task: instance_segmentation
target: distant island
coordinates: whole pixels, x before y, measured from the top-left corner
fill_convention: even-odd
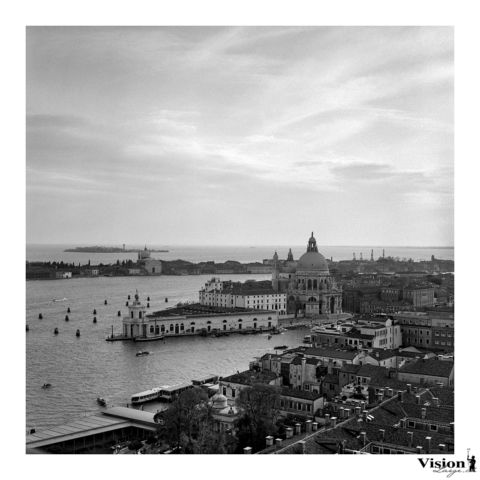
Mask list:
[[[142,252],[144,249],[126,249],[117,247],[92,246],[94,247],[77,247],[73,249],[67,249],[63,252],[84,253],[135,253]],[[149,252],[170,252],[167,250],[161,250],[149,249]]]

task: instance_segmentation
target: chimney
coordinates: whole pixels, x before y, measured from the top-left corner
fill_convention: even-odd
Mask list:
[[[427,446],[426,449],[427,447],[426,453],[429,454],[430,454],[431,450],[431,437],[426,437]]]
[[[438,407],[439,406],[439,402],[437,397],[433,397],[432,399],[432,403],[434,407]]]
[[[361,413],[361,408],[362,407],[359,406],[355,407],[355,412],[356,416],[360,417]]]
[[[398,401],[403,401],[403,391],[398,391]]]
[[[412,388],[411,384],[407,384],[407,392],[410,393],[412,392]]]
[[[336,427],[337,417],[333,417],[331,418],[332,422],[332,426],[335,428]]]
[[[446,444],[439,444],[439,448],[441,451],[445,451],[446,450],[445,445]]]
[[[295,434],[297,435],[301,433],[301,425],[300,423],[296,423],[295,426]]]
[[[388,397],[392,397],[393,395],[393,389],[389,388],[387,389],[388,393]]]
[[[439,382],[438,385],[439,388],[443,388],[443,386],[444,386],[442,382]]]
[[[367,422],[368,411],[367,410],[363,410],[362,414],[363,416],[363,421],[366,422]]]
[[[307,420],[306,423],[306,432],[309,433],[312,431],[312,420]]]
[[[365,433],[364,431],[360,433],[361,443],[362,441],[362,446],[365,447],[366,445],[366,431]]]
[[[306,452],[306,441],[302,440],[298,442],[298,443],[300,447],[300,452],[301,454],[305,454]]]
[[[426,408],[422,408],[421,413],[421,418],[424,419],[426,418]]]
[[[328,374],[332,374],[332,365],[329,363],[327,366],[327,372]]]
[[[383,398],[384,392],[382,388],[378,393],[377,395],[377,399],[379,402],[380,404],[383,400]]]
[[[417,446],[416,448],[416,452],[417,454],[421,454],[422,452],[422,446]]]
[[[242,450],[244,450],[244,454],[251,454],[252,448],[250,447],[246,447]]]
[[[317,422],[313,422],[312,425],[312,429],[313,431],[317,431],[318,427],[318,423]]]
[[[282,446],[282,439],[278,438],[276,439],[275,440],[275,445],[277,450],[281,448]]]
[[[266,447],[269,447],[273,445],[273,436],[267,436],[266,439]]]
[[[379,432],[381,441],[384,442],[385,440],[385,431],[384,429],[380,429]]]
[[[287,427],[286,430],[286,437],[287,439],[292,437],[293,435],[293,428],[291,427]]]
[[[330,414],[325,414],[325,424],[327,427],[330,423]]]
[[[365,401],[361,401],[360,404],[362,411],[365,410],[366,403]]]
[[[413,432],[407,432],[408,446],[411,447],[413,443]]]
[[[413,388],[413,392],[416,393],[417,393],[417,386],[416,386]]]
[[[454,422],[452,422],[450,423],[451,433],[454,434]]]
[[[419,397],[421,396],[417,395],[415,396],[416,400],[416,404],[419,405],[420,403],[421,398]]]
[[[344,409],[345,408],[341,407],[339,409],[339,418],[342,419],[344,418]]]

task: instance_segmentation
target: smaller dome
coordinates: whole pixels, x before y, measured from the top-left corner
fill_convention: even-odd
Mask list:
[[[227,397],[220,393],[216,393],[212,398],[212,404],[213,408],[218,409],[222,409],[227,407],[228,405],[227,401]]]

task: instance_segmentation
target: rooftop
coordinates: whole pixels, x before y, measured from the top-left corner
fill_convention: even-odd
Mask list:
[[[316,357],[323,357],[339,359],[352,360],[358,355],[358,350],[339,350],[331,348],[322,348],[310,347],[305,350],[304,354]]]
[[[238,307],[230,308],[231,307],[213,306],[203,305],[199,303],[195,303],[182,306],[154,312],[151,314],[147,315],[147,318],[163,318],[184,316],[187,317],[192,317],[204,315],[213,316],[217,315],[219,316],[227,314],[250,313],[263,313],[267,312],[271,314],[275,313],[270,310],[242,308]]]
[[[252,370],[248,370],[241,372],[225,377],[221,380],[223,384],[231,382],[246,385],[251,385],[255,383],[264,383],[268,384],[272,381],[279,377],[276,373],[266,370],[260,372],[256,372]]]
[[[408,373],[422,375],[444,377],[448,378],[450,375],[454,367],[454,363],[449,361],[440,361],[437,359],[429,359],[425,360],[423,359],[415,362],[410,362],[405,365],[399,369],[399,373]]]
[[[285,387],[283,387],[281,391],[281,395],[284,396],[299,398],[313,400],[315,400],[322,397],[324,395],[320,393],[314,393],[304,390],[297,389]]]

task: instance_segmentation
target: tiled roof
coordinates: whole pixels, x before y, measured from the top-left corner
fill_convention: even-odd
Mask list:
[[[346,351],[342,350],[338,351],[334,349],[326,349],[310,347],[305,352],[304,354],[319,357],[326,357],[331,358],[352,360],[358,355],[358,351]]]
[[[313,393],[309,391],[291,388],[285,387],[283,387],[281,391],[281,395],[284,396],[299,398],[311,400],[315,400],[322,397],[324,395],[320,393]]]
[[[381,348],[373,348],[371,352],[368,353],[371,357],[377,360],[384,360],[389,358],[393,358],[397,356],[397,352],[394,350],[385,350]]]
[[[408,418],[422,419],[422,409],[425,408],[426,412],[425,419],[434,422],[439,422],[449,424],[454,421],[454,410],[450,408],[446,408],[413,404],[404,404],[403,407]]]
[[[340,369],[340,373],[341,372],[356,374],[362,367],[361,365],[348,364],[344,364]]]
[[[450,388],[444,387],[441,388],[437,387],[434,388],[430,387],[426,389],[426,393],[425,398],[438,398],[439,406],[449,406],[454,407],[454,390]]]
[[[386,367],[370,365],[362,365],[361,369],[358,371],[357,375],[362,377],[379,378],[388,378],[389,372],[392,369],[387,369]]]
[[[399,373],[408,373],[422,375],[443,377],[448,378],[450,375],[454,367],[454,363],[447,361],[440,361],[436,359],[432,359],[424,360],[423,359],[415,362],[410,362],[405,365],[399,369]]]
[[[246,371],[231,375],[222,379],[222,383],[236,383],[246,385],[251,385],[255,383],[268,383],[278,377],[276,373],[266,370],[260,372],[256,372],[251,370]]]

